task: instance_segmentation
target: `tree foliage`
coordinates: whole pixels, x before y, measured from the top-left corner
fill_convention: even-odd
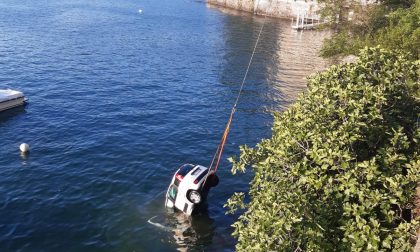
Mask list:
[[[420,0],[411,0],[405,1],[397,0],[379,1],[378,4],[368,5],[359,5],[351,1],[348,2],[353,4],[344,5],[340,8],[341,5],[333,5],[334,1],[341,3],[342,0],[323,0],[324,6],[321,11],[323,15],[333,21],[330,26],[336,28],[336,32],[331,38],[326,40],[321,51],[321,55],[327,57],[341,55],[355,54],[360,49],[366,46],[373,46],[380,45],[385,48],[390,49],[400,49],[410,53],[410,57],[416,59],[420,59]],[[337,24],[332,17],[333,13],[340,13],[340,18]],[[348,11],[355,13],[352,19],[348,20]],[[332,8],[337,10],[334,12],[329,11]]]
[[[246,167],[252,166],[255,173],[248,194],[236,193],[226,204],[231,213],[241,208],[243,212],[234,226],[234,236],[238,239],[237,250],[244,251],[411,251],[416,230],[419,226],[418,218],[413,216],[415,187],[420,180],[419,142],[420,138],[419,120],[420,112],[420,62],[409,61],[405,56],[376,47],[362,50],[357,62],[332,67],[309,78],[308,91],[283,113],[276,114],[271,139],[262,140],[255,148],[241,147],[240,158],[231,158],[233,174],[238,171],[244,172]],[[244,203],[244,198],[249,198],[249,203]]]

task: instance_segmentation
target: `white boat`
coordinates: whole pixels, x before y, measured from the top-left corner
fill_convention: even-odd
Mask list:
[[[0,111],[2,111],[13,108],[15,107],[24,105],[26,103],[26,99],[23,93],[19,91],[11,90],[10,89],[2,90],[0,88]]]

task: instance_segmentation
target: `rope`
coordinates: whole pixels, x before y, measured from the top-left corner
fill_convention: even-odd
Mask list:
[[[227,123],[223,134],[219,144],[210,164],[208,172],[205,180],[202,186],[204,186],[207,180],[209,174],[214,170],[214,175],[217,170],[220,163],[225,144],[230,130],[230,128],[236,109],[238,103],[244,87],[245,82],[247,78],[249,71],[251,65],[258,45],[262,32],[266,22],[267,15],[264,15],[263,23],[258,34],[257,39],[255,44],[248,64],[237,96],[235,102],[233,106]],[[259,1],[258,1],[256,10],[258,9]],[[270,1],[270,10],[272,1]],[[216,160],[217,157],[217,162]]]

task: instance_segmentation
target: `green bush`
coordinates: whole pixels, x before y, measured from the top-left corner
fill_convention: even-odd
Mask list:
[[[332,67],[309,78],[308,91],[283,113],[276,114],[271,139],[262,140],[255,148],[241,147],[240,159],[232,158],[233,165],[232,172],[245,171],[245,167],[252,166],[255,173],[248,194],[236,193],[226,203],[230,213],[242,208],[242,213],[234,226],[234,235],[238,240],[236,249],[242,251],[411,251],[419,223],[417,218],[413,217],[415,189],[420,177],[419,143],[420,139],[419,119],[420,113],[420,62],[409,61],[405,56],[376,47],[362,50],[357,62]]]

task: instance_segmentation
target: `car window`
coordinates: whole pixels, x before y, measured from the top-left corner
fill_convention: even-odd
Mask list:
[[[171,198],[173,200],[175,200],[177,195],[177,187],[174,185],[173,184],[170,188],[168,194],[170,199]]]
[[[205,176],[206,174],[207,176],[208,170],[207,168],[206,170],[205,170],[197,177],[196,181],[200,182]]]
[[[190,164],[186,164],[182,166],[179,171],[178,174],[182,176],[186,176],[194,167],[195,166]]]
[[[198,167],[192,171],[191,174],[193,176],[194,176],[202,170]]]

